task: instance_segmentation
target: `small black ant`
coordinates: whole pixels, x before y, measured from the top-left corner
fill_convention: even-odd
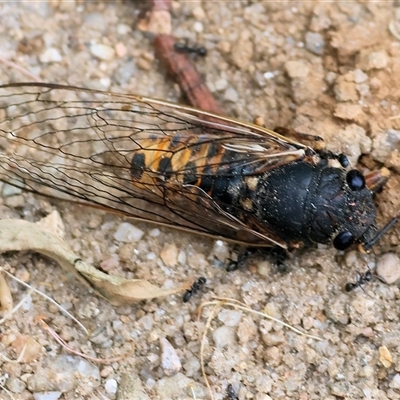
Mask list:
[[[193,295],[199,291],[204,285],[206,282],[206,278],[204,277],[199,277],[198,280],[193,283],[190,289],[186,290],[186,291],[183,296],[183,302],[185,303],[189,301]]]
[[[178,52],[183,53],[191,53],[201,57],[205,57],[207,55],[207,51],[205,47],[197,44],[189,44],[189,40],[187,38],[180,42],[176,42],[174,45],[174,49]]]
[[[366,283],[371,281],[373,277],[371,270],[366,272],[362,274],[359,274],[358,278],[356,282],[348,282],[345,286],[346,293],[354,290],[355,288],[360,287]]]

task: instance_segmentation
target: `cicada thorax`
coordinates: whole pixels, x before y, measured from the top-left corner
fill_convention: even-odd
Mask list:
[[[365,184],[362,174],[356,170],[347,171],[343,167],[330,167],[330,160],[322,158],[316,165],[303,161],[288,164],[272,172],[264,178],[257,192],[261,199],[259,208],[260,216],[288,243],[296,244],[327,243],[334,241],[336,248],[343,248],[357,240],[363,239],[365,235],[373,236],[375,232],[375,225],[376,211],[372,196],[372,192]]]

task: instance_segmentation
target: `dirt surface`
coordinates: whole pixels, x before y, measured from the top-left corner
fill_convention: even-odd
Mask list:
[[[290,258],[286,274],[281,274],[264,259],[253,259],[247,269],[227,273],[223,267],[229,256],[229,246],[202,237],[130,222],[144,232],[136,242],[122,243],[113,236],[126,220],[98,211],[36,198],[32,195],[16,193],[3,198],[2,218],[25,218],[34,222],[55,209],[61,214],[68,243],[83,259],[111,272],[144,279],[168,288],[202,276],[207,278],[206,289],[184,304],[178,295],[125,307],[114,307],[91,292],[49,260],[30,253],[5,255],[2,263],[17,276],[48,294],[70,311],[93,333],[89,339],[72,321],[51,304],[34,294],[0,328],[0,352],[9,359],[16,360],[25,342],[31,353],[20,362],[0,360],[0,383],[17,399],[210,399],[200,369],[200,341],[210,309],[206,309],[199,321],[194,313],[199,304],[215,295],[239,299],[257,311],[264,311],[323,340],[309,339],[250,313],[227,307],[218,311],[207,336],[204,351],[205,368],[215,399],[225,399],[227,385],[231,383],[241,399],[400,399],[399,316],[399,290],[395,282],[389,285],[375,279],[361,290],[345,293],[344,285],[380,262],[388,264],[388,253],[398,253],[399,227],[390,231],[368,257],[354,250],[342,255],[329,246],[321,246]],[[206,45],[208,56],[196,63],[227,115],[249,120],[262,115],[267,126],[286,126],[325,137],[330,150],[345,153],[363,171],[385,166],[392,170],[392,178],[377,199],[380,227],[399,211],[400,135],[400,40],[389,31],[390,22],[400,21],[400,10],[391,2],[220,2],[173,2],[173,35]],[[0,55],[46,81],[128,93],[137,93],[179,102],[181,95],[154,58],[150,40],[134,27],[139,13],[136,3],[51,2],[9,2],[0,4]],[[134,353],[107,365],[88,362],[67,352],[34,320],[37,315],[47,315],[49,323],[71,347],[95,357],[110,358],[128,354],[133,344]],[[5,63],[0,64],[0,83],[33,80]],[[26,294],[26,289],[9,280],[15,304]],[[392,256],[392,273],[399,273],[396,254]],[[0,399],[13,398],[0,388]],[[53,397],[44,397],[47,391],[53,392]]]

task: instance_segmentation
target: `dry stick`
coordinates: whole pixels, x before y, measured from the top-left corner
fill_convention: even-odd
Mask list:
[[[155,36],[153,44],[156,57],[163,64],[167,71],[179,86],[184,96],[190,105],[201,110],[212,112],[218,114],[222,114],[222,110],[207,87],[204,83],[193,62],[189,55],[176,51],[175,46],[175,38],[168,34],[162,34],[161,28],[156,32],[152,32]],[[170,13],[172,4],[170,0],[148,0],[147,7],[146,18],[151,20],[151,15],[156,16],[160,11]]]
[[[204,83],[192,61],[187,54],[177,52],[174,47],[175,40],[171,35],[160,34],[155,37],[154,42],[155,55],[164,65],[167,71],[176,82],[190,105],[196,108],[222,115],[222,111],[214,97]]]

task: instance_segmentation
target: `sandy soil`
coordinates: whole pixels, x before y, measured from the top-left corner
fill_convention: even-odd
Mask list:
[[[326,245],[305,252],[288,261],[288,273],[281,275],[266,260],[253,260],[248,269],[227,273],[223,267],[230,247],[205,238],[135,223],[145,233],[137,243],[119,243],[113,236],[124,219],[96,211],[18,194],[3,199],[2,218],[20,217],[36,221],[54,209],[61,213],[68,243],[84,260],[127,276],[147,279],[161,286],[179,284],[202,275],[207,278],[206,290],[183,306],[180,295],[144,302],[133,306],[116,308],[93,294],[49,260],[30,253],[5,255],[3,261],[13,273],[52,296],[94,333],[89,339],[71,320],[36,295],[0,327],[0,354],[16,360],[21,346],[17,343],[29,339],[33,357],[18,364],[0,360],[1,382],[18,399],[43,398],[43,392],[52,390],[59,399],[210,399],[199,368],[200,338],[205,326],[205,317],[197,321],[194,312],[198,305],[215,295],[239,299],[259,312],[263,310],[306,332],[321,337],[321,341],[307,338],[244,311],[221,309],[212,323],[203,355],[215,400],[225,398],[227,384],[231,383],[242,399],[400,399],[399,317],[398,306],[400,294],[396,284],[387,285],[377,279],[360,290],[345,294],[344,283],[356,280],[356,274],[375,267],[384,254],[398,251],[399,227],[390,231],[370,256],[353,251],[343,255]],[[196,63],[227,115],[249,120],[262,115],[267,126],[282,125],[325,137],[330,150],[346,153],[362,170],[385,166],[394,173],[386,188],[377,197],[380,226],[399,211],[400,158],[398,152],[400,137],[400,40],[388,31],[391,21],[400,21],[400,10],[391,2],[218,2],[174,2],[173,25],[174,35],[204,44],[210,54]],[[179,90],[166,76],[154,58],[149,39],[133,27],[139,11],[135,3],[51,2],[9,2],[0,4],[0,54],[46,81],[124,92],[138,93],[180,102]],[[79,358],[65,359],[66,352],[35,321],[36,315],[47,315],[51,325],[70,346],[96,357],[113,357],[127,353],[133,342],[135,353],[113,364],[85,364],[77,375]],[[0,63],[0,83],[31,80],[17,70]],[[175,348],[182,367],[166,367],[163,337]],[[22,287],[10,281],[15,303],[27,293]],[[0,389],[1,400],[9,396]]]

